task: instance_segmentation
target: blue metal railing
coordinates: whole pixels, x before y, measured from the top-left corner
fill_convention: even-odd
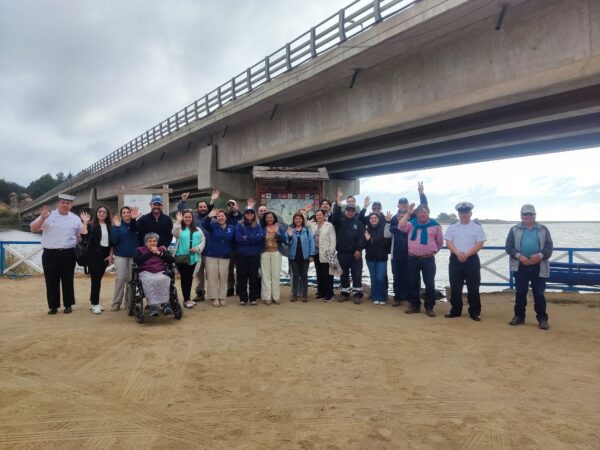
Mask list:
[[[70,186],[75,182],[101,171],[197,120],[204,118],[228,104],[252,92],[259,87],[333,48],[341,45],[348,39],[362,32],[419,2],[421,0],[355,0],[347,6],[329,17],[277,50],[216,88],[90,166],[78,173],[72,178],[57,186],[40,199],[47,199]]]
[[[508,268],[506,276],[493,269],[490,265],[506,257],[508,263],[508,256],[505,252],[505,248],[501,246],[484,246],[481,251],[496,251],[499,253],[486,261],[482,258],[481,265],[482,270],[494,275],[502,281],[482,281],[480,286],[490,286],[505,287],[510,289],[514,289],[514,277]],[[600,263],[600,257],[598,261],[593,261],[582,254],[590,253],[600,256],[600,248],[593,248],[555,247],[553,256],[551,262],[558,262],[567,259],[568,264],[582,264],[576,261],[577,257],[583,264],[596,265]],[[0,275],[4,275],[7,268],[6,255],[7,257],[7,245],[40,245],[41,241],[0,241]],[[591,286],[581,285],[571,283],[559,283],[547,282],[547,288],[574,291],[587,291],[600,292],[600,285]],[[289,282],[289,278],[282,277],[283,281]],[[442,249],[447,250],[447,246]],[[28,255],[25,259],[29,259]]]

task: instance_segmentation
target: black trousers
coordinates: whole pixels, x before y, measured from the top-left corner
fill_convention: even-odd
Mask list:
[[[326,298],[330,298],[334,296],[333,289],[333,276],[329,275],[329,264],[319,262],[318,255],[316,255],[314,261],[315,259],[315,263],[317,278],[317,287],[320,297]]]
[[[227,286],[228,290],[230,289],[234,289],[236,285],[236,272],[237,262],[236,264],[237,258],[237,252],[233,251],[230,256],[229,261]]]
[[[105,259],[110,254],[110,248],[106,247],[101,247],[97,252],[91,252],[88,264],[89,273],[91,278],[90,303],[93,305],[99,304],[99,300],[101,287],[101,282],[106,270],[108,264]]]
[[[468,312],[470,316],[479,316],[481,311],[481,306],[479,289],[481,280],[480,269],[480,260],[477,254],[471,256],[464,262],[460,262],[455,254],[451,254],[449,264],[449,278],[451,289],[451,313],[458,315],[462,313],[463,304],[462,303],[462,295],[463,287],[466,282],[468,294],[468,303],[469,305]]]
[[[42,266],[44,271],[48,308],[57,310],[60,306],[60,293],[62,285],[63,305],[66,307],[75,304],[74,289],[74,283],[75,255],[73,249],[66,249],[58,250],[44,249],[42,256]]]
[[[257,288],[258,273],[260,265],[260,255],[250,256],[243,256],[238,254],[236,262],[237,280],[237,292],[241,302],[255,301],[259,298],[259,294]]]
[[[196,264],[191,265],[187,264],[177,264],[177,268],[180,275],[181,288],[184,302],[190,300],[191,296],[191,291],[193,280],[193,275],[196,265]]]
[[[342,253],[338,252],[337,256],[343,273],[340,277],[341,289],[342,294],[350,294],[352,291],[357,292],[362,292],[362,277],[363,261],[362,256],[358,259],[354,258],[354,253]],[[352,277],[352,290],[350,287],[350,274]]]
[[[299,297],[297,296],[307,297],[308,289],[308,274],[309,261],[308,259],[299,261],[294,259],[289,259],[290,269],[291,267],[292,289],[292,297]]]

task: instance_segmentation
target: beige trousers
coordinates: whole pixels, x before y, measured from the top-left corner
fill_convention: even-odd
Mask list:
[[[115,274],[115,285],[112,305],[116,304],[121,305],[123,301],[125,287],[127,282],[131,280],[132,270],[133,258],[126,257],[114,256]]]
[[[221,258],[215,258],[206,256],[206,272],[207,276],[206,291],[206,296],[208,300],[215,300],[213,299],[225,300],[227,295],[227,284],[229,263],[229,259]]]
[[[280,280],[282,261],[282,257],[279,251],[274,251],[272,252],[263,252],[261,255],[261,267],[262,275],[261,298],[266,301],[280,301]]]

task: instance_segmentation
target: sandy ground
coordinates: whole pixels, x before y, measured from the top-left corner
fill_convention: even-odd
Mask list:
[[[85,300],[89,290],[89,279],[76,278],[77,304],[72,315],[47,316],[42,277],[21,280],[0,279],[1,312],[0,317],[0,449],[41,448],[72,449],[142,448],[271,449],[600,449],[600,295],[585,296],[587,303],[549,303],[551,331],[538,330],[532,311],[526,326],[510,327],[506,324],[512,315],[512,295],[484,295],[482,322],[476,323],[465,317],[450,320],[443,317],[449,305],[438,304],[436,318],[404,315],[403,308],[316,302],[289,304],[286,289],[282,306],[239,307],[234,301],[223,309],[203,304],[186,313],[181,321],[159,317],[140,326],[122,310],[116,313],[108,310],[113,283],[108,275],[103,286],[102,302],[108,309],[100,316],[91,315]],[[585,297],[572,294],[558,297],[561,302]]]

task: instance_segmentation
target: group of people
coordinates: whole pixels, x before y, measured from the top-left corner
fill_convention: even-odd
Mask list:
[[[316,299],[328,302],[334,298],[333,278],[339,275],[341,288],[338,302],[351,300],[358,305],[363,301],[363,251],[371,281],[371,301],[378,306],[388,302],[387,262],[391,253],[393,307],[408,301],[407,314],[419,313],[421,309],[421,281],[425,286],[423,312],[434,318],[436,265],[435,257],[445,242],[451,253],[448,271],[451,290],[451,309],[444,317],[453,318],[463,315],[462,291],[466,283],[468,294],[468,314],[475,322],[481,319],[479,252],[487,238],[479,222],[471,220],[473,205],[467,201],[456,204],[459,220],[449,225],[444,235],[439,223],[432,219],[422,183],[418,183],[419,206],[400,197],[396,214],[383,213],[381,202],[372,202],[366,197],[361,209],[352,195],[343,200],[343,192],[339,189],[334,203],[324,199],[315,212],[311,203],[295,213],[290,224],[283,223],[276,213],[250,199],[242,212],[236,200],[228,200],[226,209],[214,208],[221,191],[213,190],[209,201],[197,201],[195,210],[187,208],[188,193],[183,193],[174,221],[162,211],[164,200],[158,195],[152,197],[149,214],[140,215],[138,209],[125,206],[113,218],[106,206],[97,207],[92,216],[85,212],[78,217],[70,211],[74,197],[64,194],[59,195],[57,208],[42,207],[41,214],[31,225],[32,232],[42,231],[43,265],[46,283],[49,314],[55,314],[60,306],[60,285],[62,285],[64,312],[69,314],[74,303],[73,279],[76,243],[82,238],[87,244],[86,264],[91,278],[90,308],[94,314],[102,314],[102,307],[99,301],[102,278],[109,263],[114,260],[116,270],[112,309],[117,312],[122,305],[125,286],[131,276],[133,263],[155,278],[161,277],[163,265],[175,264],[179,273],[184,306],[192,309],[197,302],[206,300],[216,307],[226,306],[228,297],[237,294],[240,305],[256,305],[260,299],[268,305],[281,303],[280,279],[283,258],[288,258],[291,287],[290,302],[308,302],[308,267],[313,261],[317,277]],[[541,329],[549,329],[544,292],[553,245],[549,230],[536,221],[535,207],[525,204],[521,210],[521,222],[509,231],[505,245],[516,282],[514,316],[509,325],[524,324],[527,292],[531,284],[538,323]],[[165,316],[172,313],[166,300],[157,298],[150,302],[152,315],[158,315],[156,307],[161,305]],[[168,250],[174,236],[176,240],[173,255]],[[194,278],[196,282],[195,296],[191,298]]]

